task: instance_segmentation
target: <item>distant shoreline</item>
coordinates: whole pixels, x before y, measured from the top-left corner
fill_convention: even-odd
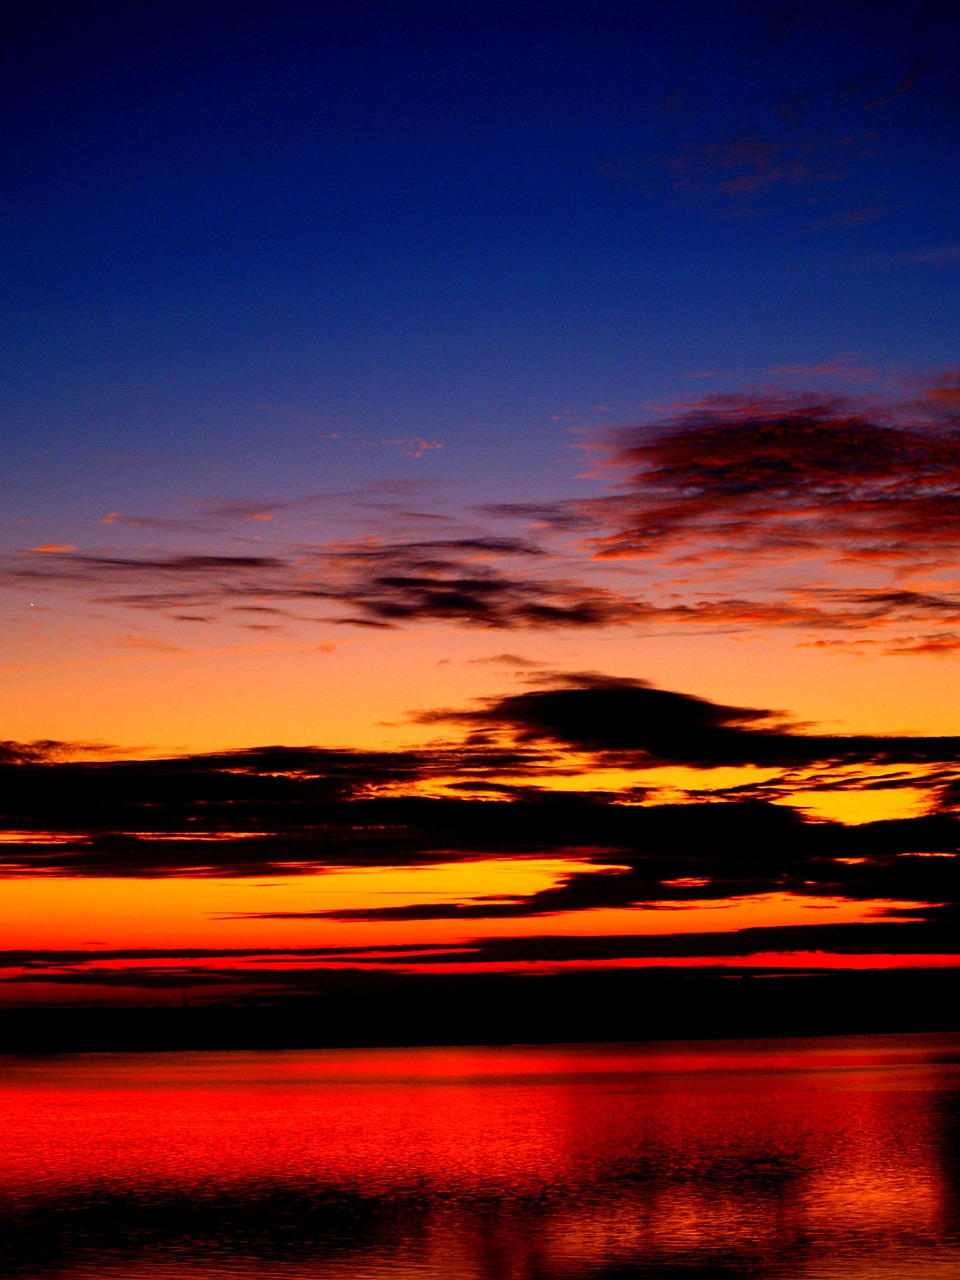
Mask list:
[[[960,1031],[960,969],[841,972],[760,977],[745,971],[672,972],[623,970],[542,975],[407,975],[337,974],[323,995],[267,1003],[242,1000],[206,1004],[42,1006],[0,1008],[0,1054],[197,1050],[346,1048],[717,1039]]]

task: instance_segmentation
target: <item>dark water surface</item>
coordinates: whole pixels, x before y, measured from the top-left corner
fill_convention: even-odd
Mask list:
[[[219,1277],[491,1280],[778,1277],[836,1280],[960,1280],[960,1035],[654,1045],[105,1055],[0,1060],[0,1272],[12,1278],[198,1280]]]

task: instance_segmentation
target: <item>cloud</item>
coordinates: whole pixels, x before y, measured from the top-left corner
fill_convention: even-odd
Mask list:
[[[960,539],[960,424],[946,413],[932,420],[892,422],[854,402],[803,396],[715,396],[654,425],[621,429],[608,443],[606,460],[619,492],[589,509],[610,528],[593,546],[600,558],[635,557],[685,549],[716,559],[725,555],[760,557],[846,559],[882,564],[915,566],[929,560],[953,564]]]
[[[874,256],[860,260],[859,265],[863,267],[889,267],[919,265],[921,266],[944,267],[960,263],[960,243],[952,243],[925,249],[911,250]]]
[[[423,457],[427,452],[444,448],[441,441],[430,441],[420,437],[405,437],[390,439],[382,443],[398,446],[402,449],[404,456],[415,458]]]
[[[506,652],[485,657],[470,659],[468,661],[470,665],[502,665],[517,668],[528,668],[539,669],[543,664],[518,654]]]
[[[878,376],[878,370],[862,362],[855,354],[843,353],[832,358],[815,363],[800,362],[768,368],[765,372],[767,376],[779,378],[828,379],[832,381],[874,381]]]
[[[391,626],[410,621],[437,620],[499,629],[608,626],[632,621],[637,613],[632,601],[615,592],[574,582],[491,567],[490,562],[519,557],[526,561],[544,557],[544,551],[526,541],[489,538],[401,544],[357,544],[334,551],[327,564],[348,581],[325,586],[323,592],[358,611],[359,620]]]
[[[960,595],[941,571],[955,566],[960,548],[960,382],[954,369],[924,384],[910,402],[885,406],[876,401],[791,393],[707,396],[646,424],[622,427],[585,444],[596,463],[590,477],[606,483],[606,494],[545,504],[501,503],[483,509],[488,517],[521,523],[545,542],[579,532],[581,546],[596,562],[659,581],[656,594],[620,587],[633,606],[636,626],[715,630],[788,629],[804,633],[803,643],[846,644],[843,633],[857,633],[858,643],[892,654],[949,652],[957,629]],[[772,371],[782,376],[870,376],[873,372],[843,356],[823,366],[791,365]]]
[[[960,649],[960,632],[948,632],[935,636],[909,637],[884,645],[884,651],[891,655],[926,655],[936,657],[950,657]]]
[[[502,777],[540,779],[552,753],[532,749],[446,743],[430,749],[385,752],[273,747],[163,759],[83,762],[73,759],[81,750],[106,755],[107,749],[81,744],[8,742],[0,745],[0,776],[7,799],[0,822],[0,865],[8,872],[27,870],[67,874],[142,876],[181,874],[254,875],[279,871],[292,875],[326,866],[404,865],[472,859],[495,850],[536,851],[542,838],[560,840],[561,818],[552,837],[537,805],[537,819],[476,801],[431,800],[416,794],[418,784],[449,779],[480,784]]]
[[[845,168],[837,166],[836,157],[852,150],[856,140],[850,137],[842,137],[831,140],[801,140],[785,137],[776,141],[746,132],[717,141],[687,143],[670,156],[660,158],[659,165],[672,176],[677,191],[732,198],[749,195],[772,187],[832,183],[846,176]],[[826,157],[832,158],[826,167],[823,162]]]
[[[272,521],[277,515],[302,507],[309,499],[267,502],[240,498],[235,498],[204,504],[204,511],[207,516],[216,519],[229,521],[266,522]]]
[[[552,678],[550,686],[488,700],[472,711],[430,711],[419,718],[426,723],[457,723],[481,732],[504,730],[520,744],[549,743],[593,753],[624,766],[681,765],[696,769],[747,766],[789,768],[827,764],[960,764],[960,737],[919,737],[868,735],[826,735],[804,732],[779,711],[722,705],[689,694],[654,688],[641,680],[585,673]]]
[[[896,635],[886,645],[886,652],[945,651],[951,647],[949,628],[960,624],[960,596],[955,592],[913,590],[901,587],[843,589],[824,585],[766,588],[745,585],[743,593],[697,590],[651,596],[590,583],[590,561],[567,562],[565,575],[531,572],[532,565],[553,566],[548,550],[527,539],[486,536],[409,541],[369,538],[362,541],[274,547],[265,555],[140,554],[123,556],[74,553],[68,558],[18,556],[0,567],[0,578],[10,586],[77,589],[102,604],[165,613],[173,619],[206,622],[238,613],[390,629],[430,622],[492,630],[584,629],[626,625],[731,630],[786,628],[814,633],[869,632],[877,644],[882,626],[918,626],[924,629],[914,636]],[[689,485],[682,500],[666,505],[661,479],[658,490],[591,502],[591,517],[576,516],[576,524],[594,529],[587,546],[596,561],[662,557],[700,563],[704,580],[712,559],[739,566],[747,556],[754,563],[791,552],[798,559],[826,553],[817,539],[817,510],[790,517],[782,490],[756,498],[745,481],[733,494],[711,494],[697,507]],[[872,539],[872,544],[833,546],[834,558],[860,558],[873,567],[911,550]],[[943,560],[952,530],[943,524],[927,531],[927,559]],[[908,497],[890,494],[885,499],[902,520]],[[772,508],[768,518],[748,518],[750,506]],[[301,611],[312,603],[322,611],[311,619]],[[498,513],[525,519],[526,507]],[[789,536],[776,530],[778,519],[790,524]],[[737,522],[730,516],[733,506],[744,510]],[[670,480],[679,489],[685,477]]]
[[[119,749],[102,743],[50,740],[38,740],[26,743],[7,740],[0,742],[0,767],[9,765],[46,764],[70,759],[84,755],[113,755],[118,753]]]
[[[9,577],[42,582],[47,572],[52,580],[82,580],[86,575],[94,580],[109,581],[111,577],[120,580],[147,572],[157,576],[182,577],[198,577],[241,570],[264,570],[278,567],[279,561],[272,557],[192,554],[170,554],[151,557],[78,555],[70,557],[64,565],[47,570],[43,566],[25,563],[19,575],[15,569],[8,569]]]
[[[758,801],[732,803],[632,806],[570,806],[566,814],[568,857],[577,849],[597,865],[566,873],[556,885],[522,896],[502,894],[455,902],[424,902],[395,906],[250,913],[250,919],[318,919],[347,922],[453,921],[539,918],[599,909],[652,908],[671,909],[692,903],[713,903],[768,894],[790,894],[798,897],[918,903],[910,914],[921,919],[930,909],[922,905],[957,901],[960,896],[960,820],[940,815],[848,827],[838,823],[811,823],[786,807]],[[602,852],[585,841],[591,819],[596,838],[605,844]],[[647,940],[648,954],[656,954],[657,941]],[[520,822],[526,816],[517,804]]]
[[[523,539],[482,536],[439,540],[393,542],[374,538],[315,546],[279,548],[271,555],[146,554],[138,556],[74,555],[64,565],[21,557],[5,566],[0,575],[8,584],[35,587],[75,586],[93,593],[98,602],[182,613],[254,600],[278,603],[314,602],[340,609],[330,620],[357,625],[392,627],[412,622],[435,621],[487,628],[508,629],[609,626],[633,621],[639,616],[635,603],[617,592],[559,578],[533,575],[513,564],[547,557],[542,549]]]
[[[420,718],[457,724],[466,736],[415,749],[378,752],[272,746],[155,760],[81,759],[102,746],[49,742],[0,744],[0,784],[6,797],[0,824],[0,875],[245,877],[308,874],[334,868],[415,867],[494,858],[556,858],[567,868],[554,884],[533,892],[360,908],[228,913],[225,918],[385,923],[444,921],[477,926],[474,939],[450,946],[351,947],[113,952],[10,952],[0,955],[0,981],[165,989],[309,990],[329,967],[414,968],[449,962],[470,965],[737,957],[788,950],[859,954],[956,953],[960,881],[960,740],[810,733],[776,710],[730,706],[628,680],[582,675],[542,680],[527,692],[485,701],[472,710]],[[651,803],[642,790],[565,792],[541,790],[553,775],[577,775],[586,754],[596,767],[679,763],[702,771],[746,764],[786,769],[782,798],[795,788],[908,786],[924,768],[936,810],[917,817],[859,824],[811,820],[790,806],[731,788],[705,803],[692,788],[686,804]],[[888,913],[862,925],[805,925],[704,934],[684,932],[682,906],[771,896],[889,904]],[[581,937],[564,933],[562,921],[578,913],[639,907],[676,912],[676,932],[663,936]],[[558,931],[550,937],[484,937],[483,922],[553,919]],[[830,771],[860,768],[845,779]]]
[[[947,413],[960,411],[960,368],[953,368],[945,371],[938,377],[929,382],[923,389],[924,398],[938,409]]]
[[[572,532],[597,528],[597,517],[586,508],[581,508],[574,502],[559,500],[554,502],[531,503],[519,502],[509,502],[483,505],[476,509],[482,515],[496,518],[522,521],[533,528],[563,532]]]
[[[625,805],[608,796],[522,793],[484,800],[370,794],[379,785],[410,786],[425,774],[456,770],[457,758],[418,753],[359,753],[272,749],[175,760],[73,765],[24,759],[4,782],[16,799],[5,816],[2,864],[5,874],[39,873],[78,876],[247,876],[307,874],[326,868],[420,866],[497,857],[556,857],[581,864],[555,885],[529,895],[355,910],[251,913],[253,917],[378,921],[520,919],[603,908],[666,906],[774,893],[893,902],[944,903],[960,900],[960,820],[951,812],[850,827],[837,822],[811,822],[790,808],[761,801]],[[472,769],[525,769],[534,780],[545,764],[529,752],[512,760],[462,751],[459,766],[462,777]]]
[[[152,983],[180,988],[185,977],[246,984],[261,974],[265,981],[306,980],[326,963],[392,967],[448,962],[451,958],[480,962],[521,962],[728,957],[815,950],[844,955],[956,955],[960,950],[957,904],[889,909],[875,919],[862,922],[759,926],[705,933],[680,930],[670,934],[625,934],[585,935],[555,934],[479,936],[455,945],[430,943],[295,947],[219,947],[0,950],[0,981],[24,981],[23,966],[37,981],[57,980],[87,982],[114,980],[131,985]],[[230,970],[223,961],[248,962],[249,967]],[[279,962],[285,967],[271,973],[269,966]],[[298,959],[304,968],[291,968]],[[205,975],[201,965],[212,965]]]
[[[328,867],[413,866],[497,857],[557,857],[582,867],[554,887],[522,899],[496,898],[450,905],[418,904],[363,919],[471,919],[530,916],[614,906],[679,902],[776,892],[942,902],[960,899],[957,872],[960,739],[816,734],[769,709],[734,707],[628,680],[582,674],[481,703],[470,711],[423,714],[421,722],[455,724],[465,735],[424,747],[386,752],[272,746],[155,760],[77,760],[82,753],[108,754],[91,744],[7,743],[0,747],[0,778],[6,798],[0,828],[2,872],[102,876],[307,874]],[[677,764],[702,771],[751,765],[785,772],[777,778],[715,793],[709,803],[691,786],[688,804],[653,804],[640,788],[617,791],[549,791],[550,780],[574,778],[585,767],[638,769]],[[936,812],[910,819],[854,825],[810,820],[765,793],[784,801],[794,791],[913,786],[930,791]]]
[[[846,228],[857,228],[880,220],[893,210],[894,205],[877,202],[871,204],[844,209],[820,219],[806,228],[806,232],[813,233]]]
[[[128,633],[117,637],[112,642],[116,647],[154,652],[184,653],[183,647],[153,636]]]
[[[938,918],[932,911],[919,920],[901,921],[891,917],[862,923],[758,927],[711,933],[680,932],[654,936],[632,935],[592,936],[550,935],[477,938],[472,946],[473,960],[486,963],[570,961],[688,958],[744,957],[801,951],[857,956],[888,954],[907,956],[929,954],[958,955],[960,940],[955,910]]]
[[[241,498],[226,498],[189,504],[192,515],[177,518],[128,514],[112,511],[96,518],[95,524],[114,525],[165,532],[210,535],[222,532],[239,522],[270,523],[279,515],[299,511],[323,501],[322,495],[307,495],[290,500],[269,501]]]
[[[918,84],[930,71],[930,65],[926,58],[920,58],[900,78],[893,86],[877,95],[863,105],[863,111],[873,111],[890,104],[898,98],[915,90]]]
[[[338,524],[350,510],[367,534],[315,541],[254,540],[229,553],[174,550],[27,552],[0,560],[0,581],[8,586],[80,592],[99,605],[155,611],[183,620],[234,619],[244,610],[274,611],[275,618],[385,629],[430,624],[504,631],[611,627],[735,632],[778,629],[796,632],[800,643],[877,649],[890,655],[952,653],[960,626],[960,593],[949,575],[960,554],[960,387],[956,370],[947,370],[918,387],[904,405],[790,393],[709,396],[678,407],[651,422],[607,431],[582,445],[595,461],[593,496],[536,502],[502,502],[449,512],[430,510],[423,486],[407,483],[335,498]],[[269,534],[270,518],[321,499],[308,497],[281,504],[234,498],[207,504],[199,521],[208,535],[228,522],[257,523]],[[867,376],[870,372],[843,355],[823,366],[793,364],[773,371],[781,376]],[[494,531],[493,520],[514,526],[509,536]],[[405,506],[414,496],[425,503],[418,511]]]

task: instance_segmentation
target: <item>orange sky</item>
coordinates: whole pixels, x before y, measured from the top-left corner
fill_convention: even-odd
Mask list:
[[[467,506],[426,487],[261,505],[252,499],[182,519],[100,512],[79,541],[26,542],[0,565],[11,606],[0,621],[10,805],[0,843],[7,870],[0,925],[8,951],[441,947],[543,938],[631,938],[777,929],[743,948],[744,965],[782,953],[786,969],[815,954],[855,957],[857,936],[876,966],[944,955],[941,920],[953,903],[954,811],[960,791],[960,669],[949,658],[960,613],[954,564],[960,537],[941,501],[960,472],[950,373],[897,407],[784,392],[690,399],[647,424],[587,434],[574,445],[588,463],[553,500]],[[461,963],[524,964],[489,953]],[[694,830],[675,806],[696,808]],[[625,949],[622,964],[651,963]],[[396,808],[420,796],[427,809]]]

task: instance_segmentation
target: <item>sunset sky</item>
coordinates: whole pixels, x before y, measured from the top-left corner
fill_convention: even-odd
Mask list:
[[[200,1000],[319,992],[332,971],[549,972],[586,967],[714,967],[767,972],[960,965],[960,92],[960,16],[950,3],[451,4],[34,0],[0,16],[0,119],[3,123],[0,608],[0,1004]]]

